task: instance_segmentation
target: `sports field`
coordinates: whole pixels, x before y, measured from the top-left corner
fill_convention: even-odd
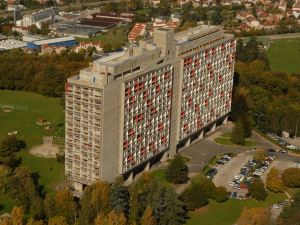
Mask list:
[[[300,38],[296,38],[298,39],[288,39],[274,40],[270,42],[270,46],[267,52],[267,53],[272,71],[281,71],[291,73],[300,73]]]
[[[22,164],[27,166],[35,173],[39,175],[39,184],[43,186],[45,191],[49,192],[53,191],[54,187],[64,179],[63,170],[64,172],[64,165],[56,161],[56,159],[50,159],[42,158],[31,155],[28,151],[31,147],[42,143],[42,136],[57,136],[63,139],[64,133],[64,113],[59,98],[51,98],[32,93],[17,91],[8,91],[0,90],[0,138],[1,138],[14,131],[18,132],[17,137],[25,141],[28,148],[18,153],[22,159]],[[8,197],[1,194],[0,199],[0,204],[4,205],[4,208],[0,206],[0,211],[8,211],[12,202]],[[38,125],[37,121],[41,119],[46,120],[50,125]],[[8,107],[13,107],[12,112],[3,112],[3,106]],[[49,126],[49,130],[45,128]]]

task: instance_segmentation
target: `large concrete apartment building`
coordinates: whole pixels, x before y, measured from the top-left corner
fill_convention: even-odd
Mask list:
[[[89,185],[98,180],[113,181],[117,176],[122,176],[126,179],[131,179],[136,173],[149,168],[154,161],[166,159],[175,155],[182,146],[188,145],[193,139],[201,139],[207,130],[215,129],[216,124],[227,120],[227,116],[231,109],[231,103],[234,69],[236,45],[233,35],[227,34],[219,27],[202,25],[176,34],[173,29],[161,29],[155,30],[152,39],[140,41],[139,45],[120,52],[116,52],[97,60],[89,67],[80,71],[79,75],[69,78],[66,87],[66,140],[65,144],[66,158],[66,174],[73,183],[76,189],[81,190],[84,185]]]

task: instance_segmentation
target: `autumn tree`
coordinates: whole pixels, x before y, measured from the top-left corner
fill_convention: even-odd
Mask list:
[[[109,205],[110,187],[108,183],[106,182],[99,181],[94,184],[90,186],[85,189],[82,197],[80,203],[81,208],[78,221],[79,220],[80,224],[84,225],[84,224],[88,225],[94,222],[97,215],[97,214],[102,213],[106,214],[109,210]]]
[[[289,187],[300,187],[300,169],[298,168],[289,168],[285,170],[284,170],[282,175],[282,179],[284,184],[285,185]]]
[[[31,218],[32,219],[28,219],[30,220],[25,224],[28,225],[44,225],[44,222],[41,220],[35,220]]]
[[[56,217],[54,217],[55,219],[60,218],[64,218],[68,224],[72,224],[73,220],[74,221],[76,214],[76,204],[74,201],[73,195],[68,191],[66,190],[61,190],[57,192],[55,196],[55,213]]]
[[[50,218],[48,222],[48,225],[68,225],[67,220],[62,216],[56,216],[51,218]]]
[[[24,211],[22,207],[17,207],[15,206],[12,211],[11,214],[12,221],[12,225],[23,225],[24,221]]]
[[[103,214],[98,214],[95,220],[95,225],[125,225],[127,224],[127,220],[123,213],[117,213],[113,210],[106,216]]]
[[[284,188],[282,180],[280,176],[280,174],[279,170],[274,167],[273,168],[272,167],[267,175],[266,182],[266,188],[276,193],[281,192],[285,189]]]
[[[156,221],[153,215],[153,211],[151,207],[149,206],[148,205],[142,217],[140,222],[141,224],[142,225],[156,225]]]
[[[48,219],[54,216],[55,214],[55,200],[53,196],[49,194],[47,194],[45,198],[43,203],[43,207],[45,214]]]
[[[12,222],[12,220],[10,216],[4,216],[1,218],[0,225],[13,225]]]
[[[268,208],[248,208],[244,207],[241,215],[237,223],[239,225],[269,225],[271,224],[270,221],[271,216],[270,211]]]
[[[179,154],[178,154],[174,156],[174,160],[173,158],[169,163],[167,167],[166,174],[166,179],[171,182],[175,184],[179,184],[186,183],[188,180],[188,168],[186,164],[185,159]]]

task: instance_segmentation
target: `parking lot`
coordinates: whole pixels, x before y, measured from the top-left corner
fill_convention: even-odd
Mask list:
[[[233,186],[229,185],[230,182],[232,182],[233,178],[238,175],[241,168],[250,160],[251,160],[253,153],[254,152],[250,151],[238,155],[234,157],[228,162],[224,165],[219,165],[216,167],[218,171],[218,172],[213,179],[213,183],[214,182],[216,186],[225,186],[228,191],[231,192],[237,191],[238,195],[245,195],[248,191],[244,189],[237,190],[239,189],[234,189]]]

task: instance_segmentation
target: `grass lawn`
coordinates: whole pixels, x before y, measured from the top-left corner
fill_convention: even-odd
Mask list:
[[[94,37],[88,38],[76,38],[76,41],[81,42],[102,41],[100,42],[105,43],[112,43],[119,42],[123,44],[126,42],[127,42],[128,29],[127,27],[124,27],[120,28],[115,28],[110,30],[106,33],[103,33]]]
[[[14,201],[7,195],[2,193],[1,191],[0,193],[0,214],[6,212],[11,212],[12,209],[14,205]]]
[[[44,187],[47,192],[53,191],[53,187],[63,179],[63,171],[64,165],[56,161],[56,159],[47,159],[33,156],[28,151],[29,148],[36,145],[42,144],[42,137],[47,135],[54,136],[64,137],[64,115],[62,106],[60,104],[60,98],[51,98],[31,93],[18,91],[1,91],[0,92],[0,105],[9,105],[18,106],[23,109],[20,111],[16,110],[11,112],[5,113],[0,109],[0,137],[6,136],[8,132],[17,131],[20,133],[16,137],[25,141],[28,148],[18,153],[22,158],[22,164],[27,166],[31,169],[33,173],[38,173],[40,178],[39,182]],[[38,118],[42,118],[51,123],[52,131],[45,131],[45,126],[40,126],[35,123]]]
[[[240,146],[235,144],[231,141],[231,133],[225,133],[215,139],[214,141],[218,144],[230,146]],[[256,141],[251,138],[246,138],[245,140],[245,144],[241,146],[250,147],[255,147],[257,145]]]
[[[231,225],[235,223],[239,217],[242,211],[243,207],[267,207],[279,201],[286,199],[286,195],[282,194],[269,193],[269,194],[266,200],[262,202],[254,199],[242,200],[238,200],[230,199],[226,202],[222,203],[218,203],[211,200],[209,204],[206,207],[202,208],[198,211],[190,212],[190,219],[187,223],[187,225]]]
[[[267,53],[270,63],[271,69],[274,71],[282,71],[290,73],[295,72],[300,72],[300,39],[281,39],[283,40],[278,40],[272,41],[269,48]]]

